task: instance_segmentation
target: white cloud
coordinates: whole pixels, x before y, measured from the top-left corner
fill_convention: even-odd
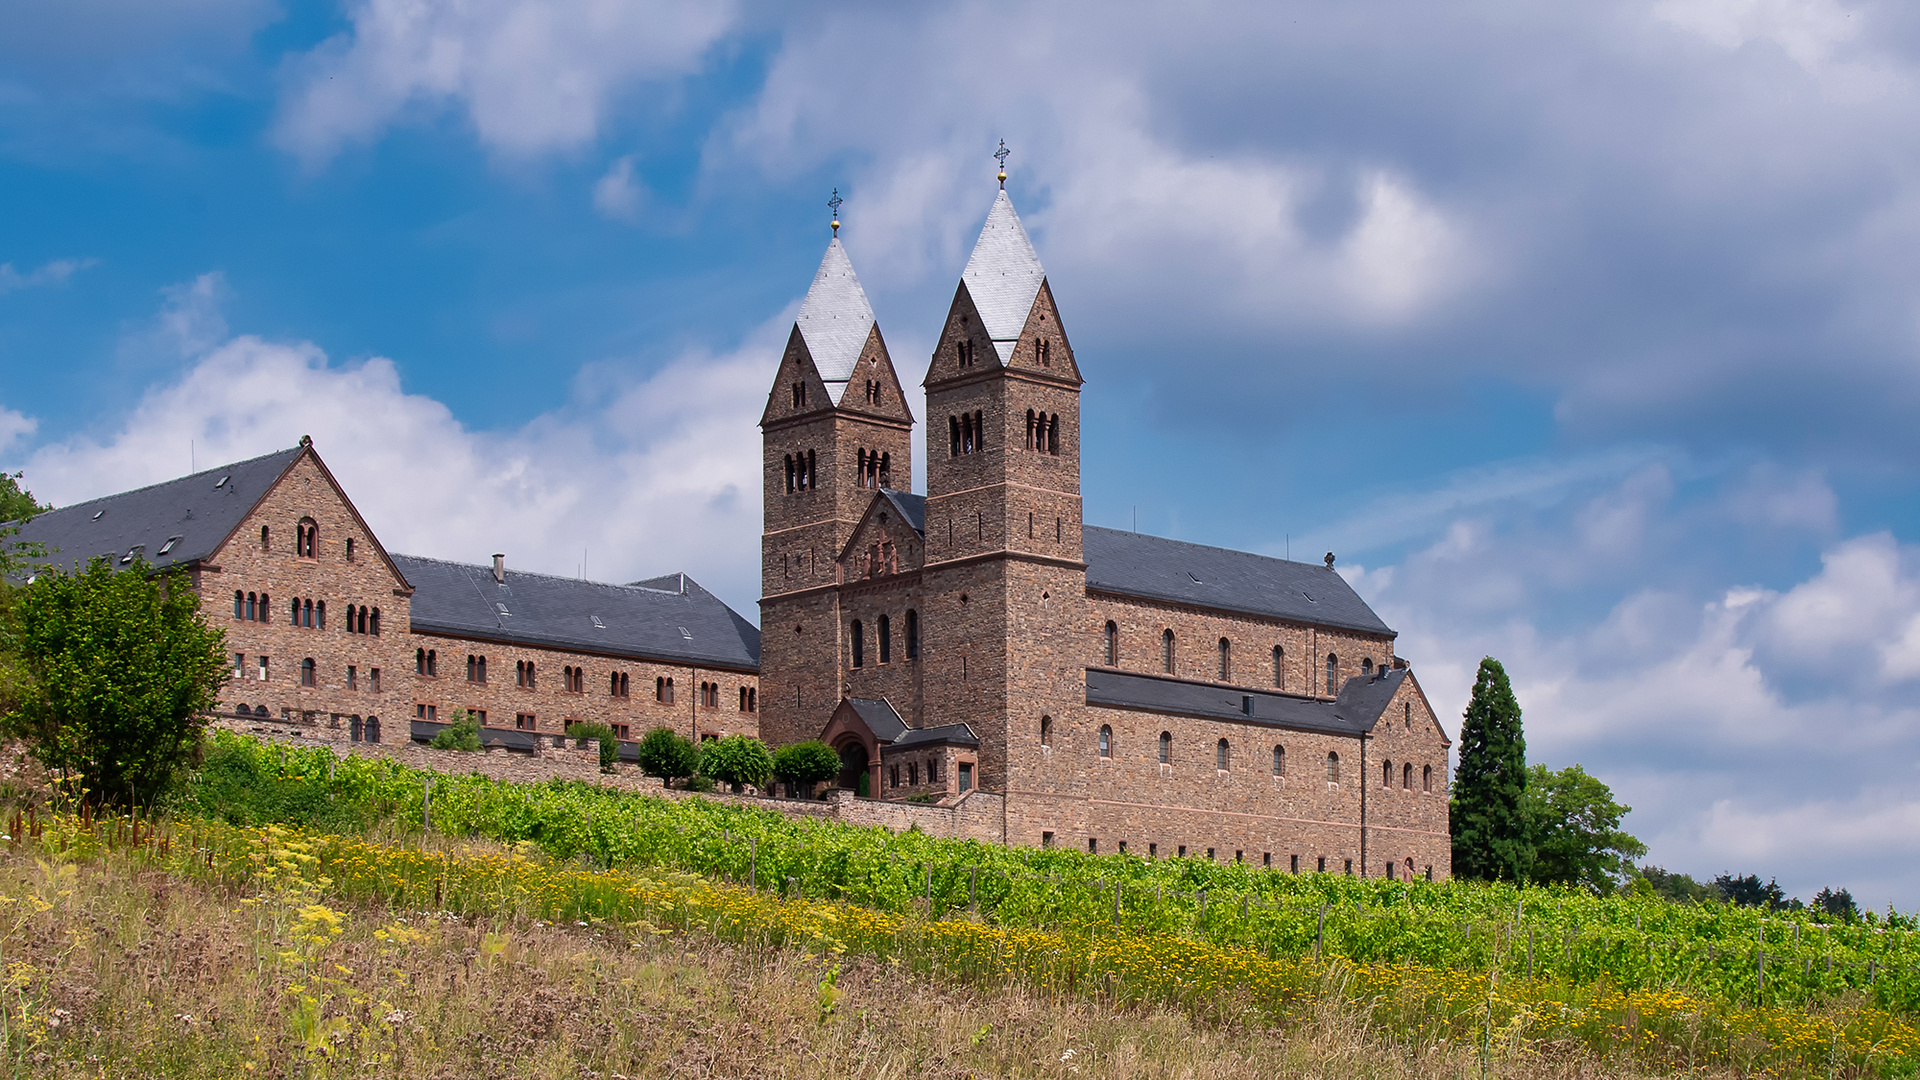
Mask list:
[[[646,188],[634,179],[635,154],[620,157],[595,184],[593,191],[593,206],[607,218],[628,222],[637,221],[647,198]]]
[[[80,271],[97,264],[97,259],[66,258],[51,261],[36,269],[23,274],[15,269],[11,263],[0,263],[0,295],[16,290],[63,283]]]
[[[1920,676],[1920,552],[1883,533],[1826,541],[1828,491],[1809,476],[1762,468],[1704,480],[1728,491],[1681,499],[1663,470],[1644,468],[1544,508],[1520,502],[1476,507],[1427,547],[1393,566],[1356,572],[1356,583],[1403,634],[1397,650],[1412,659],[1429,695],[1455,731],[1481,655],[1494,655],[1506,664],[1525,712],[1530,758],[1555,767],[1581,761],[1635,808],[1627,826],[1650,844],[1652,861],[1697,875],[1758,872],[1806,898],[1823,885],[1846,886],[1875,901],[1920,906],[1920,798],[1913,763],[1920,759],[1920,708],[1911,701],[1912,680]],[[1824,542],[1819,569],[1784,588],[1712,585],[1726,568],[1697,556],[1734,536],[1771,546]],[[1814,507],[1815,511],[1753,516],[1754,504]]]
[[[76,438],[38,448],[23,463],[33,491],[58,506],[186,473],[190,440],[201,467],[287,447],[307,433],[384,544],[396,551],[481,563],[496,550],[521,568],[574,575],[584,552],[590,577],[621,581],[684,569],[753,619],[758,587],[760,464],[756,424],[784,337],[771,323],[737,352],[721,355],[691,352],[649,376],[628,381],[611,367],[592,372],[596,393],[508,432],[476,431],[459,422],[442,402],[404,390],[393,362],[382,358],[336,365],[314,344],[237,336],[210,343],[178,380],[152,388],[135,409],[104,438]],[[209,293],[205,277],[180,290],[190,306]],[[0,434],[12,416],[0,412]]]
[[[38,425],[36,420],[19,412],[0,407],[0,455],[8,452],[15,443],[29,438],[37,429]]]
[[[376,138],[396,122],[451,106],[463,109],[484,145],[513,155],[567,149],[584,144],[599,134],[610,97],[633,84],[678,78],[698,71],[708,50],[736,21],[736,5],[728,0],[694,4],[624,0],[359,0],[350,10],[351,31],[330,39],[293,63],[277,129],[278,141],[312,163],[327,160],[345,144]]]

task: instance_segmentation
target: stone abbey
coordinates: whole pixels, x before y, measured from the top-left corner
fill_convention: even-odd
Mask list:
[[[388,553],[306,439],[287,450],[39,515],[22,532],[68,564],[96,557],[185,568],[210,617],[227,628],[233,668],[224,716],[345,743],[429,739],[459,709],[476,715],[488,745],[537,756],[580,720],[611,724],[631,760],[637,735],[662,724],[697,738],[754,733],[776,746],[819,737],[841,755],[840,788],[896,828],[926,804],[949,809],[952,832],[1007,843],[1388,877],[1449,876],[1448,740],[1388,628],[1330,565],[1308,564],[1084,525],[1080,491],[1080,366],[1035,249],[1002,188],[964,270],[923,380],[927,417],[916,419],[870,304],[837,237],[831,241],[790,333],[762,418],[764,523],[759,627],[680,573],[615,585],[568,578]],[[924,433],[925,496],[913,494],[915,425]]]

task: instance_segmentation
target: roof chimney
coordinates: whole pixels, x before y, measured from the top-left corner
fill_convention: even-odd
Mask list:
[[[504,553],[495,553],[492,557],[492,574],[497,583],[501,584],[505,583]]]

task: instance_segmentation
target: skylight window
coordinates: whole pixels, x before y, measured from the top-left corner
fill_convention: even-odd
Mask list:
[[[214,489],[218,490],[227,485],[231,478],[230,475],[225,475],[214,485]]]
[[[181,538],[180,536],[172,536],[157,550],[157,555],[164,555],[168,554]]]
[[[496,602],[494,606],[496,607],[498,614],[505,616],[511,614],[506,604],[502,602]]]
[[[598,615],[590,615],[590,619],[593,626],[599,629],[606,629],[605,624]]]
[[[90,520],[99,520],[104,514],[104,509],[96,511]]]
[[[1317,603],[1317,600],[1310,594],[1303,592],[1302,594],[1309,603]]]
[[[680,626],[678,629],[683,638],[689,641],[693,639],[693,636],[689,630],[684,626]]]

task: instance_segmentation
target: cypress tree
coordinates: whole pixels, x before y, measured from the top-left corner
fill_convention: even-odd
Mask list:
[[[1532,859],[1532,848],[1523,806],[1527,777],[1525,747],[1520,709],[1502,665],[1490,656],[1482,659],[1462,727],[1459,763],[1452,788],[1451,813],[1453,875],[1464,878],[1518,881],[1526,879]]]

